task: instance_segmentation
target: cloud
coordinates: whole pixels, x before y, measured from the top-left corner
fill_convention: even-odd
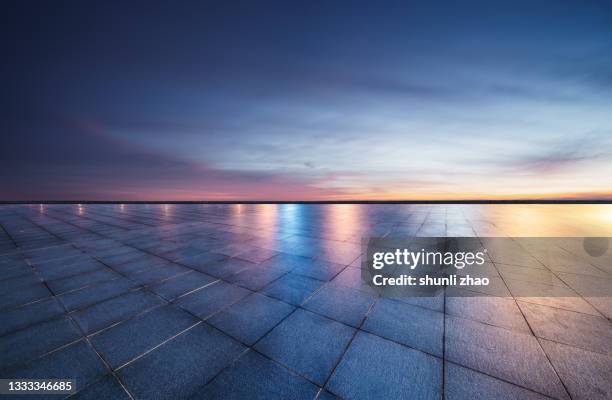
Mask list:
[[[573,138],[565,139],[560,139],[533,146],[535,147],[529,154],[525,154],[518,156],[506,161],[502,161],[498,163],[502,168],[510,168],[511,170],[528,172],[537,175],[542,175],[565,172],[585,163],[597,162],[610,157],[612,147],[609,141],[603,135],[587,134]]]
[[[14,125],[14,131],[7,146],[0,147],[0,154],[6,167],[0,177],[3,189],[0,200],[24,200],[31,199],[64,200],[76,199],[83,200],[103,199],[108,200],[219,199],[310,199],[341,195],[341,190],[321,189],[308,180],[271,172],[260,172],[217,169],[210,165],[183,160],[175,156],[122,141],[107,134],[105,127],[90,119],[47,117],[33,118],[31,123]],[[55,134],[38,134],[42,124],[47,129],[54,130]]]

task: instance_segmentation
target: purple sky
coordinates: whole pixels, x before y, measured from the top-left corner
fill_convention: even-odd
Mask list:
[[[340,2],[123,2],[78,2],[4,3],[1,17],[3,90],[1,95],[3,139],[0,149],[0,200],[277,200],[609,197],[612,192],[612,11],[611,2],[467,2],[355,2],[348,7]]]

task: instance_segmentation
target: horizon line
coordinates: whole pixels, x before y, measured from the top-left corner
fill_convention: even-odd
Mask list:
[[[600,198],[586,199],[582,198],[576,199],[526,199],[415,199],[377,200],[373,199],[357,200],[270,200],[263,199],[259,200],[0,200],[0,205],[57,204],[612,204],[612,198],[604,199]]]

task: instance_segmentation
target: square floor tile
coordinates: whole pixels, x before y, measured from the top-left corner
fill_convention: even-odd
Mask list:
[[[81,336],[76,326],[66,317],[63,316],[52,320],[33,325],[29,327],[4,336],[0,337],[0,369],[4,369],[10,365],[27,362],[35,358],[80,338]]]
[[[320,259],[306,259],[299,263],[296,263],[292,271],[293,273],[309,277],[323,281],[329,281],[341,272],[346,266],[342,264],[327,261]]]
[[[446,341],[445,356],[448,360],[550,396],[562,399],[569,399],[560,381],[535,337],[522,333],[479,323],[474,321],[447,316],[446,321],[445,339]]]
[[[600,315],[595,308],[588,303],[575,292],[568,287],[556,286],[537,283],[509,280],[505,280],[513,296],[518,300],[541,305],[558,308],[594,315]]]
[[[214,270],[213,266],[228,260],[227,256],[215,253],[206,252],[201,254],[178,259],[176,262],[181,265],[183,265],[188,267],[205,273],[210,270]]]
[[[243,270],[227,278],[228,281],[235,284],[254,291],[257,291],[286,274],[287,272],[281,269],[257,266],[258,267],[248,268]]]
[[[136,314],[164,303],[159,297],[141,290],[126,293],[122,295],[102,302],[80,311],[74,313],[73,317],[85,333],[89,334],[109,326],[114,323],[119,322]]]
[[[217,282],[178,299],[175,304],[192,313],[202,319],[206,319],[223,309],[231,305],[251,293],[249,290],[230,284],[223,282]]]
[[[379,294],[380,290],[372,286],[365,281],[362,275],[364,270],[361,269],[361,268],[350,267],[346,268],[331,281],[330,284],[342,286],[347,287],[353,289],[360,290],[372,294]]]
[[[446,310],[447,314],[470,319],[488,324],[528,333],[530,333],[530,329],[514,299],[508,298],[481,295],[473,296],[467,291],[456,289],[458,290],[448,291],[446,301]]]
[[[306,302],[303,307],[307,309],[352,326],[359,327],[367,313],[377,298],[373,295],[357,290],[335,285],[326,285]]]
[[[88,386],[73,396],[70,397],[71,400],[101,400],[105,399],[122,400],[130,400],[130,397],[115,377],[111,375],[108,375],[103,378]]]
[[[39,276],[48,281],[72,276],[98,270],[104,268],[103,264],[89,257],[79,256],[79,257],[67,260],[56,260],[49,263],[41,264],[35,266]]]
[[[28,364],[21,367],[15,368],[2,371],[0,376],[6,379],[16,378],[27,379],[35,379],[39,378],[52,379],[75,379],[78,391],[109,372],[105,367],[101,360],[84,340],[81,341],[51,353]]]
[[[113,269],[122,274],[127,275],[137,273],[137,272],[149,270],[158,266],[166,265],[168,261],[158,257],[147,254],[138,258],[122,264],[118,265],[114,265],[110,264]]]
[[[223,311],[210,318],[209,323],[226,333],[251,346],[294,310],[294,307],[275,299],[260,294],[254,293],[244,298]]]
[[[0,294],[4,294],[24,287],[30,286],[34,284],[41,283],[41,279],[33,273],[31,273],[26,275],[2,280],[0,280]]]
[[[612,398],[612,356],[600,354],[545,340],[541,340],[542,345],[569,391],[573,400],[592,400],[599,399],[603,400]]]
[[[226,369],[210,383],[197,393],[193,398],[198,399],[240,400],[244,399],[257,400],[255,399],[268,400],[300,399],[313,400],[319,388],[302,378],[276,363],[251,350],[244,354],[230,367]]]
[[[150,290],[170,301],[182,295],[215,282],[218,279],[196,271],[191,271],[191,272],[173,277],[156,284],[150,287]]]
[[[91,337],[91,341],[94,346],[113,368],[117,368],[191,326],[199,322],[196,318],[185,312],[171,305],[166,305],[152,310],[121,323]]]
[[[442,361],[437,358],[364,332],[359,332],[356,336],[331,378],[327,387],[332,392],[346,399],[440,399],[442,391]]]
[[[448,400],[496,399],[515,400],[546,400],[551,398],[535,392],[469,369],[447,362],[445,365],[444,399]]]
[[[134,282],[125,278],[117,279],[92,285],[79,290],[63,294],[57,297],[68,311],[72,311],[86,308],[100,302],[123,294],[139,286]]]
[[[323,285],[323,282],[310,278],[289,273],[263,289],[263,293],[294,305],[300,305],[306,300],[318,289]]]
[[[138,398],[173,399],[186,399],[207,383],[242,353],[246,348],[234,340],[203,323],[187,331],[119,370],[119,374],[129,390]]]
[[[56,295],[97,283],[119,278],[121,276],[108,268],[104,268],[65,278],[48,281],[47,284],[54,293]]]
[[[51,319],[64,313],[63,307],[53,298],[49,298],[14,309],[0,313],[0,336],[7,334],[7,333],[22,329],[40,322]]]
[[[373,308],[363,325],[362,329],[383,337],[432,354],[441,357],[443,352],[443,345],[444,317],[442,313],[414,306],[393,300],[381,299]]]
[[[0,310],[7,310],[49,297],[52,295],[52,294],[44,283],[41,282],[33,284],[0,294]]]
[[[205,273],[214,277],[224,279],[241,271],[248,269],[253,268],[257,265],[250,262],[237,259],[232,259],[224,258],[220,261],[211,263],[200,266],[190,266],[193,268],[201,272]]]
[[[354,329],[324,317],[302,310],[297,310],[261,340],[255,347],[259,351],[313,381],[319,384],[323,384],[340,358],[354,333]]]
[[[139,284],[147,285],[164,280],[179,274],[191,271],[189,268],[172,263],[164,263],[166,264],[157,265],[145,270],[140,271],[132,274],[128,274],[129,279]]]
[[[612,355],[612,323],[605,318],[522,302],[518,302],[525,315],[536,336],[593,351],[605,354]]]
[[[234,257],[255,263],[260,263],[265,261],[279,254],[279,252],[272,250],[264,248],[253,246],[248,244],[244,245],[240,245],[240,250]]]

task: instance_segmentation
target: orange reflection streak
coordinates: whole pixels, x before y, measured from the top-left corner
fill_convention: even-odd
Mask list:
[[[529,237],[546,236],[554,237],[561,236],[612,236],[612,205],[604,204],[576,204],[572,205],[480,205],[481,215],[480,219],[490,221],[498,231],[500,235]]]
[[[162,212],[162,216],[165,220],[166,219],[170,218],[173,210],[171,205],[169,204],[163,204],[161,207]]]
[[[244,222],[245,213],[244,210],[244,205],[242,204],[233,204],[230,209],[230,219],[229,224],[234,225],[242,226]]]
[[[260,239],[258,246],[265,246],[263,247],[273,246],[274,243],[277,237],[278,229],[278,205],[272,204],[257,204],[255,207],[255,212],[253,215],[254,218],[252,227],[256,229],[255,233]]]
[[[325,213],[325,227],[326,235],[337,240],[359,243],[361,234],[367,227],[364,211],[367,208],[357,204],[337,204],[324,207]]]

